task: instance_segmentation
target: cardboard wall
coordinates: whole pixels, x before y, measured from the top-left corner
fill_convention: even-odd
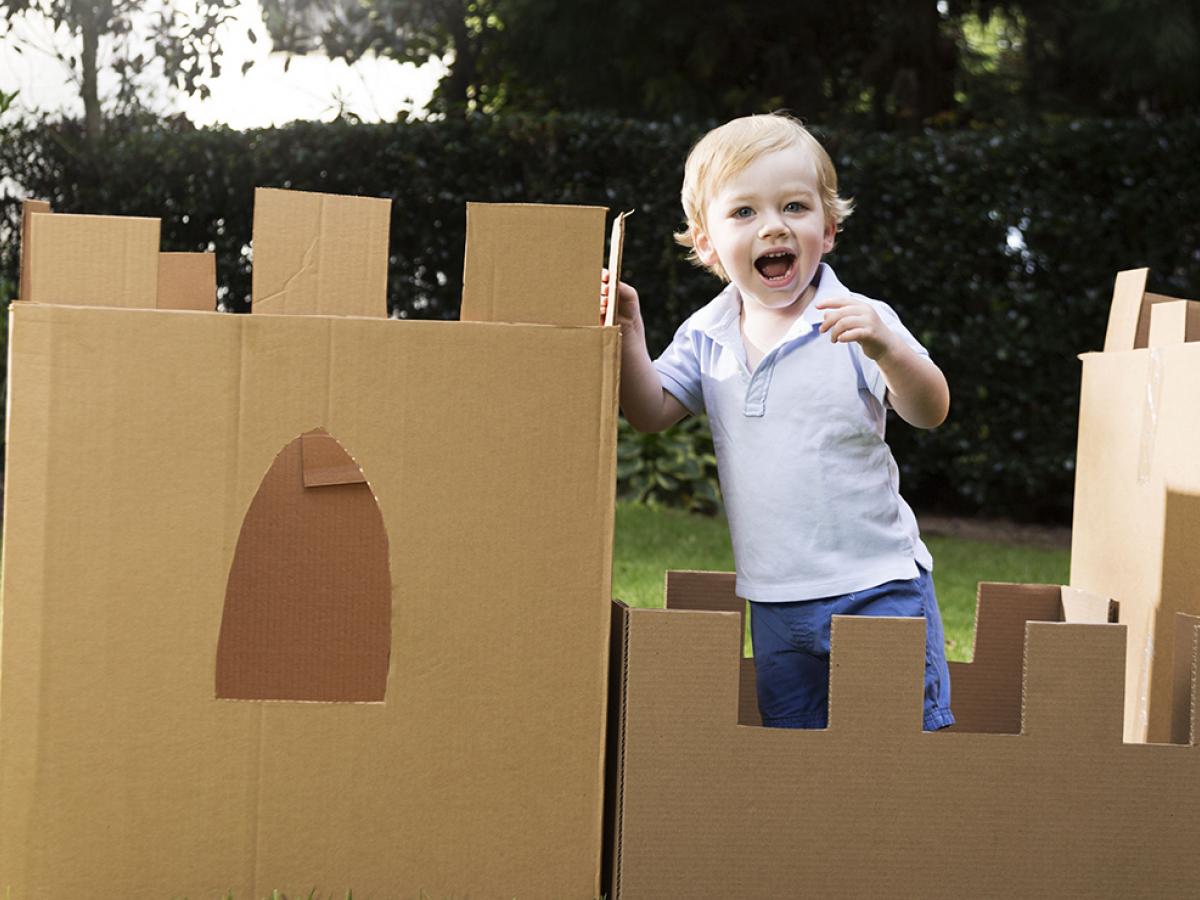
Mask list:
[[[595,897],[598,889],[614,479],[618,334],[615,329],[433,322],[308,315],[246,315],[21,303],[10,310],[10,395],[0,636],[0,887],[12,898],[265,896],[275,889],[298,895],[415,896]],[[294,702],[218,699],[216,673],[228,589],[252,505],[284,449],[317,427],[338,440],[366,481],[387,539],[390,609],[385,695],[381,702]],[[346,482],[345,461],[323,447],[309,466],[313,481]],[[316,307],[337,305],[340,286],[321,281]],[[262,232],[256,234],[256,266],[271,266]],[[297,491],[338,492],[339,486],[295,487]]]
[[[1120,621],[1128,626],[1125,740],[1169,741],[1172,731],[1172,635],[1176,613],[1200,614],[1200,557],[1194,550],[1200,543],[1200,420],[1195,413],[1200,397],[1200,343],[1176,342],[1148,348],[1149,324],[1161,298],[1144,293],[1145,269],[1118,275],[1104,353],[1084,353],[1073,518],[1070,582],[1074,586],[1111,596],[1120,603]]]
[[[924,636],[921,619],[834,618],[829,729],[801,731],[738,724],[742,633],[739,613],[706,610],[709,600],[699,597],[670,610],[617,608],[613,759],[616,787],[612,801],[608,895],[615,898],[834,897],[1017,897],[1021,896],[1190,897],[1200,894],[1200,874],[1188,862],[1200,836],[1194,810],[1200,800],[1200,750],[1193,746],[1134,746],[1121,743],[1124,628],[1119,625],[1029,622],[1023,627],[1021,733],[921,732]],[[981,592],[980,606],[1020,604],[1021,592]],[[993,644],[987,619],[981,615],[977,648]],[[971,718],[970,702],[955,695],[954,710]],[[1051,606],[1034,588],[1023,600]],[[1189,696],[1189,733],[1197,733]]]

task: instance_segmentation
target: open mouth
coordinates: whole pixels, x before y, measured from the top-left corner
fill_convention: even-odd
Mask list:
[[[756,259],[754,264],[756,268],[768,284],[781,284],[787,282],[792,275],[796,256],[789,251],[782,250],[768,252]]]

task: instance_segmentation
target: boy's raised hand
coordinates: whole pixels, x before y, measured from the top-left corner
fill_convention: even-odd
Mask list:
[[[842,298],[828,298],[817,304],[816,309],[826,310],[819,333],[828,333],[834,342],[858,342],[867,356],[876,361],[893,347],[896,336],[883,322],[876,311],[868,304],[846,297]]]
[[[623,335],[628,335],[632,332],[641,333],[644,328],[641,315],[638,293],[632,286],[624,282],[618,282],[617,297],[617,307],[615,313],[615,324],[621,328]],[[604,324],[610,298],[609,270],[602,269],[601,279],[599,321]]]

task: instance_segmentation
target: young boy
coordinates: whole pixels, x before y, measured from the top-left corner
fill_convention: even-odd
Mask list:
[[[616,318],[622,330],[621,409],[639,431],[660,431],[689,414],[708,412],[734,551],[738,595],[749,600],[760,710],[766,726],[821,729],[827,726],[831,617],[840,614],[925,617],[926,625],[924,728],[931,731],[953,724],[942,627],[930,572],[933,560],[920,538],[914,515],[898,492],[898,469],[884,439],[886,407],[915,427],[935,428],[948,414],[949,395],[945,377],[887,304],[849,291],[822,260],[852,205],[837,195],[837,175],[826,151],[797,120],[785,115],[757,115],[733,120],[702,137],[687,158],[682,193],[688,228],[676,237],[699,263],[728,283],[723,292],[681,324],[670,347],[653,363],[648,354],[637,291],[620,282]],[[601,294],[602,316],[609,291],[605,272]]]

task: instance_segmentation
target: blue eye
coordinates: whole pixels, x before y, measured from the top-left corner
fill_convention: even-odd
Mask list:
[[[800,212],[807,209],[805,205],[797,201],[793,201],[785,205],[784,210],[786,212]]]
[[[735,209],[732,215],[737,218],[746,218],[753,215],[754,211],[749,207],[744,206]]]

